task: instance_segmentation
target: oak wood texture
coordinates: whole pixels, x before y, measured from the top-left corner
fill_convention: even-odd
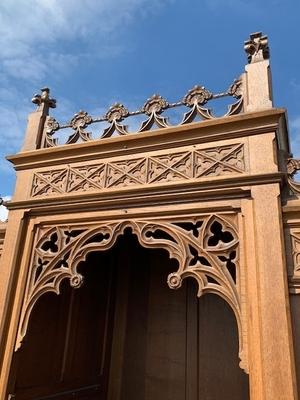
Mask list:
[[[10,203],[0,264],[0,399],[6,400],[16,389],[26,397],[26,387],[33,365],[26,355],[26,338],[37,356],[43,355],[39,373],[32,376],[42,388],[55,353],[63,362],[52,373],[69,376],[67,386],[56,382],[58,390],[72,390],[77,376],[83,399],[93,399],[91,392],[98,383],[94,373],[101,357],[103,366],[104,398],[110,400],[126,400],[133,394],[143,394],[145,399],[152,400],[162,392],[165,399],[220,399],[248,398],[247,380],[244,370],[249,374],[249,400],[297,400],[296,368],[299,379],[299,351],[300,343],[297,307],[300,279],[299,218],[300,202],[299,193],[293,194],[288,185],[286,161],[290,156],[285,110],[273,109],[265,37],[255,34],[247,45],[250,63],[242,77],[245,113],[160,130],[38,150],[47,113],[44,105],[30,115],[23,151],[9,158],[17,172],[15,195]],[[110,255],[108,272],[118,268],[112,280],[115,296],[108,296],[105,274],[84,286],[77,261],[86,262],[95,251]],[[47,314],[58,315],[56,332],[63,332],[55,351],[50,352],[52,325],[47,339],[40,336],[31,343],[30,332],[45,330]],[[126,226],[132,229],[143,249],[135,245],[118,260],[115,242],[122,239]],[[92,335],[107,339],[99,352],[91,350],[91,343],[85,341],[85,327],[90,326]],[[79,347],[78,341],[85,343],[87,350],[78,350],[78,355],[87,370],[70,358],[72,354],[58,348]],[[102,288],[104,301],[94,307],[89,302],[96,288]],[[56,297],[49,291],[59,292],[60,286],[55,279],[61,280],[63,294]],[[202,231],[196,223],[215,219],[219,224],[204,223]],[[109,298],[115,298],[114,308],[105,307]],[[74,296],[73,307],[62,305]],[[18,360],[30,367],[18,370]],[[24,316],[28,319],[28,332],[23,328]],[[90,236],[93,228],[97,232],[98,240]],[[65,310],[61,319],[55,307]],[[75,298],[82,298],[82,305],[77,307]],[[83,328],[71,328],[77,320]],[[113,324],[108,336],[104,327]],[[292,314],[289,302],[289,290],[292,296]],[[50,313],[41,312],[44,303]],[[87,311],[77,313],[81,306]],[[48,388],[40,389],[46,396]],[[67,288],[68,283],[79,289]],[[132,375],[136,383],[133,389]]]

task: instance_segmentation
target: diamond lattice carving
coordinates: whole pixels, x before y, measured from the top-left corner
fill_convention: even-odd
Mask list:
[[[47,195],[113,188],[168,182],[203,178],[203,177],[228,175],[233,174],[240,174],[245,172],[244,147],[242,143],[205,149],[199,149],[195,148],[185,151],[163,154],[150,154],[144,157],[139,157],[128,160],[122,160],[102,162],[96,165],[80,166],[70,166],[56,170],[36,172],[33,179],[32,196]]]

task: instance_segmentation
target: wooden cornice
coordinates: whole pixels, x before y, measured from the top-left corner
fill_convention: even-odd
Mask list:
[[[7,159],[14,164],[15,170],[20,170],[58,165],[63,163],[78,162],[130,154],[176,147],[236,138],[250,136],[277,130],[280,120],[285,119],[285,110],[280,108],[256,112],[247,113],[204,121],[191,123],[175,127],[166,128],[138,134],[127,134],[129,135],[96,140],[77,144],[72,144],[37,150],[21,152],[15,155],[8,156]]]

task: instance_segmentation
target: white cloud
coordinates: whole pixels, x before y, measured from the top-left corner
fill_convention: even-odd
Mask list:
[[[173,0],[104,0],[2,0],[0,4],[0,78],[1,82],[0,97],[0,154],[6,154],[16,152],[21,146],[26,126],[27,114],[32,110],[26,95],[24,99],[24,88],[37,87],[48,77],[63,76],[69,73],[78,63],[87,60],[92,54],[93,58],[116,57],[129,46],[124,42],[122,34],[124,29],[138,18],[144,18],[151,13],[156,13],[165,5],[170,4]],[[1,158],[0,163],[0,176],[7,175],[8,163]],[[64,99],[60,98],[60,110],[55,113],[60,115],[63,109],[72,109],[74,105],[65,99],[66,108],[62,107]],[[76,109],[66,115],[72,115]]]
[[[70,50],[68,45],[78,39],[86,44],[88,53],[89,42],[93,42],[94,37],[102,37],[106,50],[112,47],[113,54],[117,49],[121,50],[120,46],[106,46],[105,42],[110,41],[122,27],[125,27],[137,17],[143,18],[149,13],[157,12],[159,8],[173,0],[154,0],[150,2],[146,0],[83,0],[79,2],[75,0],[5,0],[0,3],[0,39],[2,67],[7,74],[15,78],[32,79],[36,77],[43,77],[48,67],[56,67],[64,61],[68,62],[77,58],[76,47]],[[97,40],[97,52],[102,55],[111,53],[101,51],[102,42]],[[63,43],[67,50],[57,51],[57,44]]]

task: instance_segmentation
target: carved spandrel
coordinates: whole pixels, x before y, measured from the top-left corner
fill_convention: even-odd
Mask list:
[[[236,317],[239,330],[241,367],[247,371],[247,347],[245,331],[246,327],[243,323],[241,300],[241,276],[239,268],[239,243],[235,214],[209,215],[180,219],[160,220],[136,220],[108,221],[88,226],[60,226],[40,228],[37,233],[29,269],[28,278],[16,345],[16,350],[20,347],[27,330],[30,315],[35,304],[44,293],[52,291],[59,294],[61,281],[68,278],[72,287],[79,287],[84,283],[84,279],[76,270],[80,262],[84,261],[89,253],[95,251],[104,251],[113,247],[119,235],[123,234],[126,229],[130,229],[137,237],[140,244],[145,247],[152,248],[161,248],[168,251],[170,257],[178,261],[178,269],[168,276],[168,284],[171,289],[179,289],[183,279],[190,277],[195,279],[198,283],[198,296],[207,293],[213,293],[222,297],[231,307]]]
[[[187,180],[200,179],[206,177],[213,177],[240,174],[244,173],[246,169],[244,155],[244,145],[239,143],[234,145],[220,146],[206,149],[194,148],[190,150],[164,154],[150,154],[143,157],[138,157],[128,160],[122,160],[102,162],[98,164],[85,166],[69,166],[65,168],[56,169],[48,171],[42,171],[34,173],[31,196],[34,197],[44,195],[54,195],[84,191],[101,190],[122,187],[152,184],[161,184],[165,182],[177,182]]]

